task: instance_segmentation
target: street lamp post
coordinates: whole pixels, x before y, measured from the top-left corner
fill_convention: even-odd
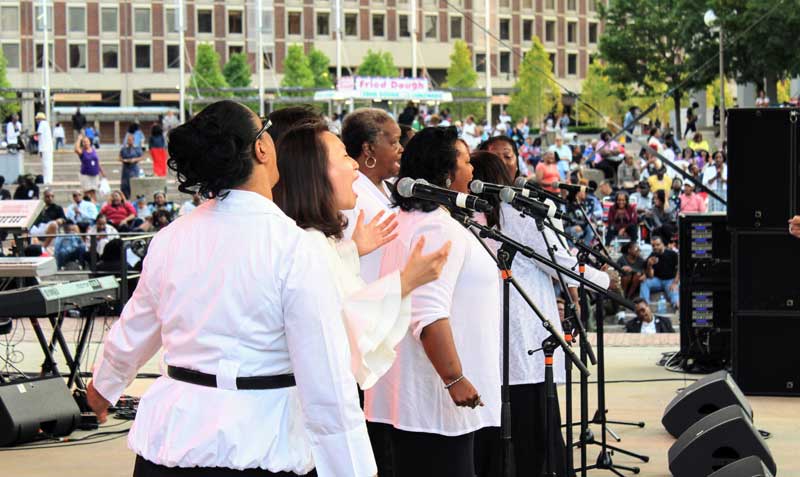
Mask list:
[[[726,137],[726,131],[725,122],[726,118],[725,95],[724,55],[723,29],[721,23],[713,10],[708,10],[704,15],[704,23],[710,28],[712,32],[717,31],[719,35],[719,64],[720,86],[720,133],[721,143],[724,144]]]

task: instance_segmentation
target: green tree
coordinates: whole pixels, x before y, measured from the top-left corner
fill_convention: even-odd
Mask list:
[[[553,110],[557,103],[558,86],[546,72],[551,72],[553,67],[548,54],[537,36],[532,36],[532,48],[526,53],[519,69],[518,77],[513,90],[507,111],[516,120],[526,116],[536,125],[540,122],[547,113]]]
[[[10,102],[0,102],[0,117],[4,118],[11,114],[19,112],[20,106],[16,99],[16,93],[12,92],[4,92],[0,94],[0,98],[11,100]],[[7,77],[7,62],[1,50],[0,53],[0,88],[11,88],[12,86]]]
[[[223,68],[222,72],[227,84],[231,87],[237,87],[246,88],[251,86],[252,76],[246,53],[238,53],[231,55],[228,61]]]
[[[581,102],[587,103],[614,121],[618,121],[625,113],[627,109],[624,100],[626,96],[625,88],[611,81],[607,73],[605,65],[600,60],[595,60],[589,67],[587,74],[581,85],[581,93],[578,101],[578,112],[587,109],[579,107]],[[606,120],[594,113],[585,111],[582,116],[586,122],[599,127],[607,127]]]
[[[636,92],[646,96],[656,93],[660,85],[666,85],[669,89],[676,114],[675,130],[681,131],[680,101],[686,92],[705,88],[714,75],[713,68],[703,68],[696,74],[688,76],[694,69],[686,65],[699,60],[698,51],[700,32],[707,32],[709,28],[697,26],[697,22],[702,22],[702,13],[698,13],[698,0],[616,0],[609,6],[599,3],[600,16],[605,23],[605,30],[599,45],[600,54],[608,65],[607,71],[610,81],[633,87]]]
[[[369,49],[363,59],[361,64],[358,68],[357,75],[361,76],[384,77],[399,77],[399,71],[394,64],[393,56],[388,52],[373,51]]]
[[[472,53],[466,43],[461,40],[455,41],[453,53],[450,56],[450,65],[447,71],[446,79],[443,88],[462,89],[478,88],[477,80],[478,76],[472,64]],[[485,105],[481,102],[456,102],[444,105],[444,106],[454,112],[457,118],[462,119],[472,114],[477,119],[482,119],[485,114]],[[479,91],[472,92],[468,91],[452,91],[454,99],[461,98],[469,98],[484,97],[483,93]]]
[[[302,45],[292,45],[288,47],[286,59],[284,61],[284,77],[280,85],[287,87],[292,87],[313,88],[315,85],[314,75],[310,67],[308,58],[305,54],[304,49]],[[288,94],[295,95],[301,95],[306,94],[301,92]]]
[[[211,44],[199,44],[198,46],[194,65],[190,80],[190,94],[201,96],[197,94],[197,89],[205,89],[227,88],[228,84],[220,68],[220,60],[219,56]],[[214,96],[229,96],[229,93],[218,93]]]
[[[309,66],[312,72],[314,80],[314,86],[317,88],[331,88],[333,84],[329,71],[330,60],[322,51],[313,48],[308,57]]]
[[[719,106],[720,100],[720,81],[717,77],[706,89],[707,96],[706,96],[708,104],[715,106]],[[726,108],[731,108],[734,104],[732,88],[726,82],[725,97],[725,104]]]

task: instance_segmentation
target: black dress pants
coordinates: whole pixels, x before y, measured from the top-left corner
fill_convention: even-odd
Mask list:
[[[446,436],[435,434],[403,431],[392,427],[390,432],[393,451],[394,473],[395,477],[474,477],[474,433],[457,436]]]
[[[192,468],[170,467],[159,465],[149,461],[137,455],[134,468],[133,477],[224,477],[228,476],[233,477],[290,477],[298,475],[290,472],[283,472],[275,473],[261,469],[252,469],[240,470],[218,467],[196,467]],[[312,470],[306,477],[316,477],[316,472]]]
[[[546,470],[545,466],[549,443],[551,444],[557,477],[566,477],[573,474],[567,473],[565,463],[566,451],[561,429],[560,409],[556,397],[556,408],[551,415],[551,426],[545,425],[546,397],[546,389],[544,383],[510,386],[511,426],[511,433],[517,477],[539,477]],[[502,476],[502,459],[503,452],[500,428],[492,427],[477,431],[475,439],[476,447],[475,452],[477,476],[482,477]],[[549,436],[557,434],[558,438],[554,439]]]

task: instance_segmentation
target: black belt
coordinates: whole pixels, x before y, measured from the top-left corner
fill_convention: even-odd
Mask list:
[[[247,377],[236,377],[236,383],[237,389],[246,390],[255,390],[274,389],[292,387],[296,385],[295,379],[293,374],[286,374],[282,375]],[[176,380],[198,385],[210,387],[218,387],[216,375],[210,374],[171,365],[167,367],[169,377]]]

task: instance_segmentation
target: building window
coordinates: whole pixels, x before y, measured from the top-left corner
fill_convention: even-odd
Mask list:
[[[598,40],[598,24],[596,23],[589,23],[588,26],[588,43],[592,44],[596,44]]]
[[[326,36],[330,35],[330,13],[326,12],[318,12],[316,15],[316,34],[319,36]]]
[[[522,41],[532,41],[533,33],[533,24],[534,24],[533,20],[525,19],[523,22],[523,34]]]
[[[499,2],[499,6],[502,8],[509,8],[510,6],[510,0],[500,0]]]
[[[69,44],[69,69],[86,69],[86,44]]]
[[[345,13],[344,22],[344,32],[345,36],[358,36],[358,13]]]
[[[555,37],[556,21],[545,21],[545,42],[555,42]]]
[[[577,65],[578,55],[573,53],[567,55],[567,75],[577,75]]]
[[[424,18],[424,24],[425,38],[436,39],[437,37],[438,16],[434,15],[426,15]]]
[[[273,31],[274,17],[272,10],[266,10],[262,12],[262,34],[272,35]]]
[[[68,8],[68,32],[86,32],[86,11],[85,7],[72,7],[72,6]]]
[[[385,14],[372,14],[372,37],[385,37]]]
[[[577,1],[575,0],[567,0],[567,10],[572,11],[578,10],[577,9]]]
[[[302,12],[298,12],[288,12],[288,27],[287,31],[288,35],[302,35]]]
[[[167,8],[165,11],[165,21],[166,25],[165,31],[168,33],[177,33],[180,31],[178,23],[177,13],[175,8]]]
[[[18,69],[20,65],[20,47],[18,43],[2,43],[2,52],[7,62],[7,68],[12,69]]]
[[[197,9],[197,32],[203,34],[201,33],[209,34],[213,33],[213,17],[212,10],[204,9]]]
[[[166,50],[167,68],[172,69],[178,69],[180,65],[180,50],[179,45],[168,44],[166,46]]]
[[[454,16],[450,18],[450,39],[459,39],[463,38],[462,28],[463,26],[463,18]]]
[[[545,8],[549,10],[554,10],[555,8],[555,0],[545,0]]]
[[[476,72],[485,72],[486,68],[486,55],[483,53],[477,53],[475,56],[475,68]]]
[[[551,68],[551,73],[555,74],[556,70],[556,54],[554,53],[549,53],[549,61],[550,59],[552,70]]]
[[[114,44],[103,44],[101,52],[102,56],[102,65],[104,69],[118,69],[118,45]]]
[[[575,22],[568,22],[567,25],[567,42],[570,43],[576,43],[577,41],[577,23]]]
[[[243,34],[243,12],[240,10],[228,10],[228,34]]]
[[[409,16],[407,15],[399,15],[399,37],[410,37]]]
[[[10,33],[19,31],[19,8],[16,6],[2,6],[0,9],[0,26],[2,26],[2,31]]]
[[[273,69],[273,53],[269,51],[265,51],[263,54],[263,67],[264,69],[269,70]]]
[[[589,12],[596,12],[597,8],[596,4],[596,0],[587,0],[587,8]]]
[[[501,40],[510,40],[510,19],[503,18],[499,20],[499,35]]]
[[[148,33],[151,31],[150,20],[150,9],[144,8],[134,8],[134,33]]]
[[[533,9],[533,0],[523,0],[522,3],[523,10],[524,9]]]
[[[36,56],[36,67],[40,69],[43,67],[43,63],[44,53],[43,44],[36,44],[35,50]],[[48,65],[51,69],[53,66],[54,58],[53,43],[48,43]]]
[[[151,68],[151,50],[150,45],[146,44],[136,44],[134,53],[135,61],[135,68],[140,69],[147,69]]]
[[[43,11],[40,6],[36,6],[35,9],[36,27],[36,31],[40,32],[44,31],[44,25],[45,20]],[[48,31],[52,31],[53,19],[53,7],[48,5],[47,10],[47,17]]]
[[[504,51],[500,53],[499,69],[501,73],[510,73],[510,61],[511,55],[509,51]]]
[[[118,9],[115,7],[103,7],[101,10],[101,31],[105,33],[114,33],[118,31]]]

